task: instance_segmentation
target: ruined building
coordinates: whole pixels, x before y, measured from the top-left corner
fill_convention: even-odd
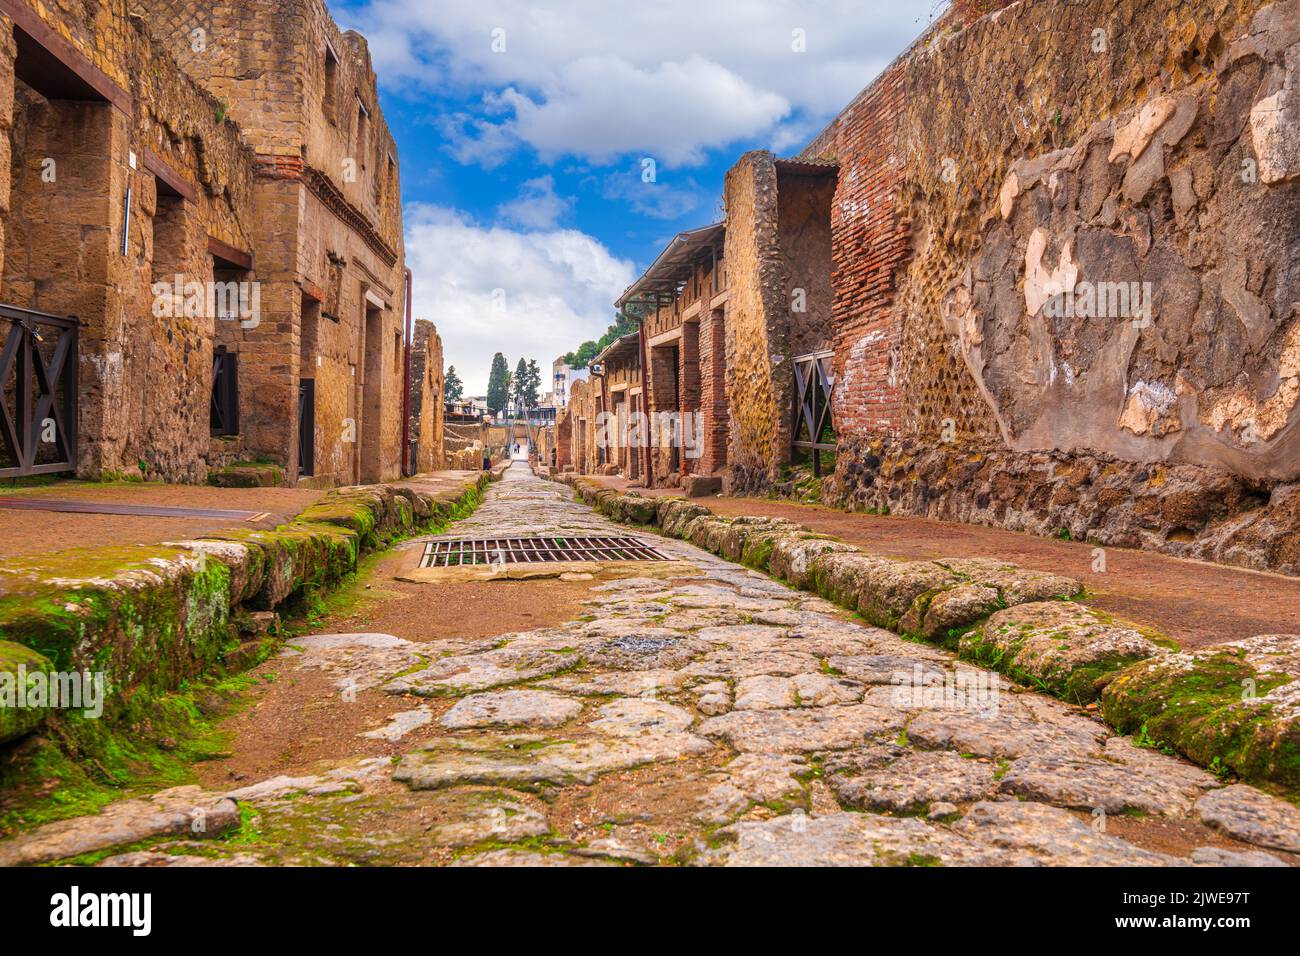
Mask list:
[[[1300,348],[1300,2],[1191,0],[1113,3],[1019,2],[969,24],[941,22],[894,63],[808,146],[801,158],[839,164],[831,210],[836,466],[829,494],[850,505],[933,516],[1300,573],[1300,432],[1296,428]]]
[[[727,292],[722,265],[724,226],[717,224],[677,235],[649,268],[619,299],[616,306],[642,315],[638,345],[645,364],[645,400],[640,410],[645,418],[637,421],[637,433],[643,438],[638,472],[647,475],[650,486],[679,485],[690,475],[709,476],[725,464],[726,405],[723,391],[724,313]]]
[[[237,358],[240,378],[240,431],[247,449],[281,458],[290,473],[340,483],[371,482],[397,477],[401,469],[405,280],[397,150],[378,105],[375,76],[364,37],[339,31],[321,0],[246,0],[218,7],[198,0],[136,0],[149,12],[151,29],[173,48],[182,68],[226,105],[256,153],[254,243],[262,292],[260,324],[222,323],[218,343]],[[195,30],[203,31],[203,43],[194,43]]]
[[[0,333],[7,334],[3,374],[10,415],[0,443],[0,473],[15,474],[74,469],[86,477],[129,476],[201,482],[211,467],[251,457],[280,463],[290,480],[326,485],[396,478],[402,467],[406,283],[396,151],[376,101],[375,79],[363,37],[339,31],[321,0],[244,1],[222,6],[176,0],[114,0],[53,6],[28,0],[0,0],[0,124],[5,132],[0,211],[4,232]]]
[[[711,416],[727,443],[694,466],[701,475],[720,469],[732,491],[753,492],[786,485],[792,464],[824,467],[823,497],[853,508],[933,516],[1300,574],[1300,137],[1300,0],[1153,0],[1149,2],[1022,0],[965,24],[953,13],[930,28],[792,160],[757,151],[742,156],[725,178],[724,298],[709,312],[723,323],[725,406]],[[683,321],[694,278],[656,265],[639,281],[664,303],[641,325],[642,342],[675,343],[678,408],[708,401],[704,325],[691,336]],[[671,360],[646,354],[647,393],[672,393]],[[640,467],[660,483],[682,463],[653,456]],[[701,369],[697,400],[690,363]]]
[[[207,470],[215,318],[204,297],[221,251],[251,248],[255,157],[235,126],[223,121],[217,99],[179,72],[168,50],[119,2],[38,8],[22,0],[0,1],[0,169],[0,209],[4,234],[0,310],[6,414],[0,444],[0,470],[9,475],[71,469],[91,478],[130,474],[201,481]],[[167,283],[169,292],[156,303],[165,317],[155,318],[154,282]]]
[[[421,319],[415,321],[410,353],[409,392],[407,398],[408,427],[407,432],[408,449],[407,460],[411,471],[418,474],[442,469],[445,464],[444,446],[445,420],[443,353],[441,339],[432,322]]]

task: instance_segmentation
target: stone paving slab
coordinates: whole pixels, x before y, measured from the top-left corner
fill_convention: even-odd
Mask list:
[[[461,643],[446,658],[417,653],[396,635],[318,635],[285,652],[285,667],[312,667],[391,693],[391,725],[418,718],[437,734],[391,760],[353,761],[303,776],[270,778],[233,791],[187,794],[187,801],[228,800],[257,811],[259,835],[233,843],[188,840],[153,827],[149,801],[119,804],[73,825],[86,831],[101,819],[141,821],[112,831],[117,844],[159,842],[105,859],[107,865],[187,865],[199,858],[238,865],[451,862],[465,866],[712,865],[1291,865],[1300,860],[1300,809],[1247,785],[1229,785],[1179,758],[1132,745],[1089,713],[1058,699],[1016,688],[998,674],[958,661],[954,654],[850,619],[835,607],[681,541],[655,543],[697,573],[689,583],[641,576],[594,584],[581,619],[476,645]],[[470,520],[483,533],[572,530],[608,533],[616,527],[554,485],[512,468]],[[1168,819],[1192,834],[1182,849],[1149,849],[1104,825],[1115,814]],[[0,845],[0,852],[46,862],[83,849],[60,834],[64,823]]]

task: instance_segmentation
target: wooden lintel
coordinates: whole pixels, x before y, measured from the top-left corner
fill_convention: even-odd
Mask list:
[[[211,254],[230,263],[239,269],[248,270],[253,269],[253,259],[251,253],[239,249],[213,236],[208,236],[207,245],[207,251]]]
[[[188,202],[198,202],[198,193],[196,187],[174,170],[160,157],[150,149],[146,147],[143,151],[143,167]]]

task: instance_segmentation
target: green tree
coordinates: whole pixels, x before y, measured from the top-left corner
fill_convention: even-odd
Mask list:
[[[541,372],[536,359],[529,359],[525,370],[526,380],[524,391],[524,402],[526,407],[532,408],[537,406],[540,401],[540,389],[542,382]]]
[[[488,384],[486,403],[488,407],[493,413],[497,414],[506,407],[509,395],[509,371],[507,362],[502,353],[496,352],[492,360]]]
[[[528,373],[525,359],[521,357],[518,362],[512,377],[512,383],[511,396],[513,404],[518,408],[526,407],[526,400],[528,381]]]
[[[444,395],[445,401],[454,402],[460,401],[463,397],[463,383],[456,372],[454,366],[449,366],[445,377],[444,386]]]
[[[565,364],[575,368],[584,367],[605,348],[617,339],[638,329],[638,320],[633,316],[623,313],[618,313],[603,335],[597,340],[588,340],[573,351],[564,356]]]

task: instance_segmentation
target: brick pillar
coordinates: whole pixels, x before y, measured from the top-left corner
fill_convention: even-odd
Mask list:
[[[703,417],[703,430],[704,436],[702,453],[695,467],[696,473],[704,475],[712,474],[725,467],[727,459],[728,408],[726,390],[726,354],[724,309],[704,310],[701,316],[698,333],[700,390],[700,411]]]
[[[299,184],[283,180],[258,181],[254,187],[256,274],[248,277],[260,282],[260,314],[257,326],[245,328],[239,323],[217,323],[217,338],[239,350],[239,412],[241,433],[246,453],[264,455],[281,464],[292,481],[297,472],[297,428],[300,327],[303,295],[297,281],[297,247],[299,227]],[[338,468],[335,449],[344,416],[360,418],[355,409],[342,409],[334,416],[327,381],[328,368],[315,370],[318,423],[324,423],[316,444],[316,476],[331,475],[331,467]],[[345,483],[349,476],[344,468],[333,475]],[[352,387],[355,381],[349,374],[346,386]]]
[[[647,477],[654,480],[647,486],[662,485],[672,472],[671,462],[673,449],[668,445],[670,435],[662,420],[656,417],[659,413],[679,411],[679,370],[680,358],[674,356],[674,347],[680,357],[681,349],[679,341],[670,345],[653,347],[648,350],[649,371],[645,378],[647,404],[648,430],[656,444],[651,448],[650,458],[653,468],[653,474]]]
[[[696,454],[700,450],[693,446],[697,433],[694,420],[700,409],[701,385],[699,335],[701,331],[697,322],[685,322],[682,327],[682,336],[679,344],[678,391],[678,409],[682,413],[680,431],[682,445],[680,459],[682,473],[696,473],[700,458],[687,456]]]

